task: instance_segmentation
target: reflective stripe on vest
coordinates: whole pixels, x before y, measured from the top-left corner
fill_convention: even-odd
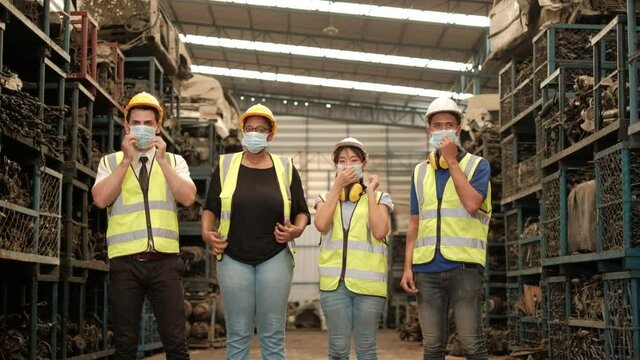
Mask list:
[[[349,290],[359,294],[386,297],[387,293],[387,245],[382,241],[375,238],[369,228],[369,216],[368,197],[365,193],[357,203],[352,214],[345,251],[344,233],[343,228],[341,202],[337,205],[333,215],[332,225],[329,231],[321,236],[321,252],[319,261],[320,291],[331,291],[336,289],[340,282],[343,269],[343,256],[347,256],[344,271],[344,283]],[[378,204],[382,196],[382,192],[376,192],[376,199]],[[327,193],[320,196],[324,201],[327,197]]]
[[[221,191],[220,195],[221,205],[220,225],[218,230],[223,239],[227,239],[230,228],[231,208],[233,195],[236,189],[239,171],[244,152],[238,152],[238,153],[221,155],[219,161]],[[291,193],[290,188],[292,180],[293,168],[292,159],[285,156],[278,156],[270,154],[275,170],[284,206],[283,217],[283,221],[290,221],[291,207]],[[295,245],[294,241],[290,241],[286,244],[293,255],[295,252]],[[222,257],[218,255],[219,261]]]
[[[109,258],[139,253],[148,250],[149,244],[149,235],[147,229],[147,215],[145,211],[144,197],[138,179],[131,165],[125,174],[122,184],[120,193],[114,202],[108,209],[108,225],[107,234],[108,254]],[[179,232],[176,203],[170,188],[158,163],[153,159],[149,175],[149,187],[148,194],[149,216],[151,224],[151,237],[153,241],[153,248],[157,251],[167,253],[179,253]],[[109,169],[113,171],[123,159],[123,152],[107,155],[105,163]],[[167,153],[167,160],[172,168],[175,168],[175,155]]]
[[[452,261],[476,263],[484,266],[486,259],[486,242],[491,214],[491,187],[489,183],[487,195],[480,208],[475,214],[470,214],[463,206],[457,194],[451,176],[446,183],[439,209],[438,205],[436,183],[436,172],[426,161],[416,165],[415,172],[414,185],[420,208],[418,234],[414,249],[413,264],[427,263],[433,259],[439,235],[440,239],[440,250],[444,258]],[[471,154],[467,153],[459,163],[467,179],[471,180],[476,169],[482,158]],[[438,211],[440,216],[440,234],[437,233],[438,217]]]

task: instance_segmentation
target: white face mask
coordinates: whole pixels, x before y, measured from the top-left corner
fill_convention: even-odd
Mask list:
[[[145,149],[150,146],[150,142],[156,135],[156,128],[144,125],[134,125],[130,127],[130,134],[135,138],[136,142],[136,146],[140,149]]]
[[[356,177],[358,180],[362,179],[363,175],[362,170],[362,164],[347,166],[343,164],[337,164],[337,169],[338,171],[342,171],[348,168],[352,168],[354,170]]]
[[[455,129],[444,130],[436,131],[431,133],[429,142],[436,150],[439,149],[441,141],[446,137],[450,138],[452,141],[458,145],[460,145],[460,141]]]

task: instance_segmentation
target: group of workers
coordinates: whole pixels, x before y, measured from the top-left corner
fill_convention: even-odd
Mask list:
[[[294,270],[294,242],[312,221],[299,174],[291,158],[269,153],[268,146],[277,134],[278,123],[271,110],[259,103],[242,114],[240,124],[244,151],[221,155],[212,177],[201,219],[202,239],[215,255],[218,283],[223,300],[226,329],[226,359],[248,360],[252,336],[257,331],[262,359],[285,359],[285,335],[287,304]],[[164,111],[156,98],[145,92],[133,96],[126,107],[122,150],[102,157],[91,195],[96,206],[108,209],[107,245],[110,262],[109,289],[116,359],[136,359],[140,318],[145,295],[150,300],[167,359],[189,359],[186,338],[182,276],[185,266],[179,256],[178,204],[188,207],[195,201],[196,189],[184,158],[168,152],[160,133]],[[458,141],[463,113],[452,99],[439,98],[432,101],[425,116],[425,129],[434,151],[414,168],[411,178],[409,223],[406,234],[404,271],[400,285],[407,293],[416,295],[424,349],[424,359],[445,359],[449,308],[453,309],[459,340],[468,359],[488,359],[481,320],[483,279],[488,229],[491,212],[490,166],[485,159],[467,152]],[[326,322],[328,338],[328,360],[349,359],[352,339],[358,360],[377,359],[377,332],[387,296],[387,254],[390,214],[395,209],[390,194],[381,190],[379,176],[368,172],[369,154],[364,144],[352,136],[337,142],[331,151],[335,174],[330,190],[315,197],[314,225],[321,234],[318,265],[320,302]]]

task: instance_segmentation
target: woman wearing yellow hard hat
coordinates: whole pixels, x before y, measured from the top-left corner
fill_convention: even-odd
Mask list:
[[[310,217],[300,178],[291,158],[270,154],[267,150],[268,142],[273,139],[277,128],[276,118],[266,106],[259,104],[251,107],[241,116],[240,123],[243,134],[242,144],[246,151],[221,156],[213,175],[202,217],[202,237],[218,258],[217,267],[218,281],[225,304],[224,309],[227,335],[227,359],[248,359],[253,331],[257,328],[262,357],[266,359],[284,359],[284,339],[287,304],[293,272],[293,240],[300,236],[310,221]],[[219,219],[219,228],[214,227]]]
[[[331,190],[317,197],[315,202],[316,214],[314,224],[321,233],[321,252],[319,262],[320,284],[320,299],[328,330],[329,359],[348,359],[353,335],[358,359],[377,359],[377,346],[376,341],[378,325],[383,311],[387,293],[387,248],[386,237],[390,229],[390,215],[394,206],[389,194],[379,191],[379,179],[377,175],[369,175],[365,184],[363,173],[368,164],[368,152],[362,143],[353,137],[347,137],[334,146],[333,161],[337,171]]]

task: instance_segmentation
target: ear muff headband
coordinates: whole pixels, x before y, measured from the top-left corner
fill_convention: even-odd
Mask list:
[[[359,183],[355,183],[350,187],[349,194],[349,198],[348,196],[349,201],[354,202],[354,203],[358,201],[364,192],[364,190],[363,186]],[[342,201],[346,201],[346,190],[343,188],[341,191],[339,199]]]
[[[444,169],[448,169],[448,164],[444,158],[440,156],[439,152],[438,151],[434,151],[430,153],[429,158],[429,163],[431,167],[435,170]]]

